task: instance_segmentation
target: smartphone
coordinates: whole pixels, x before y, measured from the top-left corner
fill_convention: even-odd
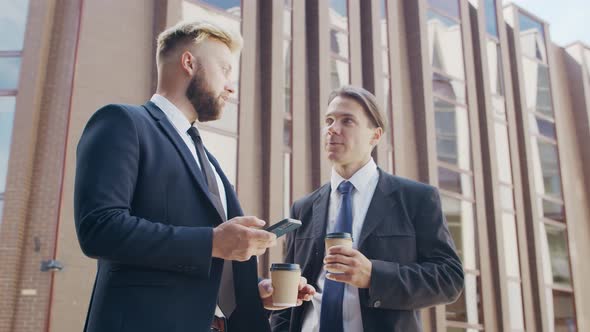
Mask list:
[[[265,230],[274,233],[277,237],[277,238],[282,236],[296,229],[301,226],[301,221],[294,219],[288,218],[286,218],[282,220],[264,229]]]

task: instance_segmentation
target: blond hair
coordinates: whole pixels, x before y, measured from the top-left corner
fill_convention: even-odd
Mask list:
[[[210,38],[223,42],[230,50],[234,55],[241,51],[243,43],[243,39],[239,33],[210,22],[204,21],[192,21],[190,22],[180,22],[160,33],[157,39],[157,50],[156,54],[158,63],[165,57],[181,47],[185,47],[190,44],[198,44]]]

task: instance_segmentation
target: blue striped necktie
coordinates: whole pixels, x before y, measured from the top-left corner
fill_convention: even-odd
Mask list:
[[[345,285],[344,283],[330,280],[326,278],[322,295],[321,311],[320,316],[320,332],[343,332],[343,300]],[[353,187],[352,182],[344,181],[340,183],[337,189],[342,198],[341,205],[336,220],[334,232],[344,232],[352,234],[352,209],[351,194]]]

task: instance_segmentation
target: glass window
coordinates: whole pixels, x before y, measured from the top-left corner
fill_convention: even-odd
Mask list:
[[[546,218],[561,222],[565,222],[565,211],[564,204],[551,201],[550,200],[541,198],[542,202],[542,217]]]
[[[493,36],[498,37],[497,21],[496,5],[495,0],[485,0],[485,5],[486,25],[486,29],[487,33]]]
[[[386,21],[387,19],[387,4],[386,0],[380,0],[380,17],[382,21]]]
[[[429,5],[445,13],[446,14],[455,18],[459,18],[459,13],[460,11],[459,6],[459,2],[456,0],[428,0]]]
[[[233,14],[237,12],[239,17],[241,4],[241,0],[198,0],[200,1],[223,10],[229,12]]]
[[[348,31],[348,7],[347,0],[330,0],[330,20],[331,24],[339,28]]]
[[[487,52],[489,72],[488,72],[490,83],[490,89],[493,95],[504,96],[503,77],[501,57],[501,51],[499,43],[491,39],[488,39],[487,44]]]
[[[18,86],[21,58],[19,57],[0,57],[0,90],[16,90]]]
[[[546,63],[546,52],[544,36],[544,30],[543,25],[539,22],[534,20],[526,14],[519,14],[520,36],[521,50],[524,55]]]
[[[569,263],[569,255],[568,251],[566,229],[557,227],[546,223],[541,223],[541,230],[545,233],[541,236],[543,255],[542,254],[546,277],[551,278],[552,279],[546,280],[549,284],[554,283],[571,286],[571,277]]]
[[[445,73],[457,79],[464,80],[465,77],[464,72],[463,51],[461,29],[459,22],[455,21],[429,10],[427,14],[428,20],[429,52],[431,63],[434,67]]]
[[[289,119],[284,119],[283,143],[285,147],[292,147],[292,121]]]
[[[466,98],[465,91],[466,93],[465,85],[464,81],[460,80],[453,79],[433,71],[433,93],[440,96],[453,100],[461,104],[466,104]]]
[[[204,144],[207,148],[215,157],[222,166],[226,176],[231,183],[235,185],[236,184],[237,166],[237,138],[224,135],[206,130],[200,130]]]
[[[291,73],[292,61],[291,63],[292,52],[291,50],[292,44],[291,40],[284,40],[283,45],[283,55],[285,71],[285,84],[286,88],[291,86]]]
[[[525,98],[527,109],[530,111],[535,111],[548,116],[553,117],[552,103],[551,100],[549,78],[549,72],[547,67],[523,56],[523,66],[525,90]]]
[[[510,320],[511,328],[520,331],[524,331],[525,328],[524,323],[524,319],[522,297],[522,293],[521,286],[520,282],[509,280],[508,283],[508,292],[509,308]]]
[[[382,71],[384,75],[389,75],[389,53],[388,49],[383,49],[381,53],[382,65]]]
[[[514,205],[514,199],[513,188],[510,186],[505,185],[500,183],[499,187],[500,191],[500,199],[502,208],[509,211],[513,211],[515,210]]]
[[[508,130],[507,126],[499,122],[495,122],[495,146],[497,162],[498,177],[500,182],[512,184],[512,174],[510,154],[510,146],[508,134]]]
[[[222,116],[218,120],[206,122],[203,126],[216,128],[227,132],[233,134],[238,134],[238,105],[235,103],[230,101],[225,104]]]
[[[464,170],[471,170],[470,142],[468,120],[467,110],[463,107],[455,105],[437,98],[434,99],[435,120],[437,143],[437,155],[439,160],[453,164]]]
[[[481,308],[482,304],[478,295],[481,288],[479,284],[480,282],[478,277],[469,273],[465,273],[465,285],[464,290],[456,302],[453,303],[446,306],[446,316],[447,320],[452,321],[462,322],[470,324],[478,325],[481,314]]]
[[[439,167],[438,169],[439,185],[442,189],[457,193],[468,198],[473,198],[473,187],[472,180],[471,176],[467,174],[454,171],[443,167]]]
[[[507,121],[506,110],[505,102],[504,97],[496,95],[492,95],[491,99],[492,103],[493,110],[495,118],[503,121]]]
[[[28,6],[29,0],[13,0],[9,1],[0,1],[0,32],[0,51],[19,51],[23,49],[23,43],[26,25],[26,21],[28,12]],[[5,76],[0,69],[0,77]]]
[[[453,239],[463,263],[464,269],[476,270],[478,265],[477,258],[477,247],[475,235],[475,220],[473,208],[473,203],[448,196],[443,194],[441,198],[443,212],[453,235]]]
[[[284,155],[284,159],[283,164],[284,162],[283,177],[283,185],[284,193],[283,191],[284,205],[284,209],[283,214],[285,218],[290,217],[291,199],[291,154],[286,152]]]
[[[6,180],[8,168],[8,162],[10,150],[14,115],[15,105],[15,96],[0,96],[0,194],[4,194],[6,187]]]
[[[555,124],[552,122],[537,116],[530,112],[530,117],[531,121],[530,122],[531,132],[537,135],[540,135],[551,139],[556,140]]]
[[[286,7],[284,10],[283,23],[283,32],[286,37],[290,37],[292,33],[292,13],[290,9]]]
[[[562,197],[561,188],[561,182],[558,157],[557,148],[554,144],[541,141],[537,139],[537,145],[533,145],[533,156],[536,186],[537,190],[543,190],[540,194],[545,194],[560,198]]]
[[[349,84],[349,63],[333,58],[331,60],[331,81],[332,85],[331,88],[334,89],[341,87],[341,86]]]
[[[502,228],[504,253],[505,259],[506,275],[510,277],[519,278],[520,276],[520,269],[518,252],[518,243],[517,236],[516,219],[514,214],[507,212],[502,212]]]
[[[340,31],[334,29],[330,29],[330,40],[331,52],[343,58],[348,59],[349,57],[349,44],[348,35]]]
[[[573,331],[577,331],[575,316],[575,307],[573,294],[563,291],[553,290],[552,292],[554,312],[554,321],[555,331],[561,332],[562,331],[566,332]]]

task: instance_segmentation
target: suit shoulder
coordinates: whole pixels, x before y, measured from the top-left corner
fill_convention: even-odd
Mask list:
[[[399,188],[400,192],[404,193],[404,196],[415,197],[413,198],[437,195],[439,190],[436,187],[426,183],[421,182],[411,179],[386,173],[383,173],[393,185]]]
[[[293,210],[297,210],[303,207],[303,206],[307,206],[313,203],[315,200],[320,194],[320,192],[326,189],[326,187],[330,185],[329,183],[323,185],[314,191],[301,198],[297,200],[293,203]]]

